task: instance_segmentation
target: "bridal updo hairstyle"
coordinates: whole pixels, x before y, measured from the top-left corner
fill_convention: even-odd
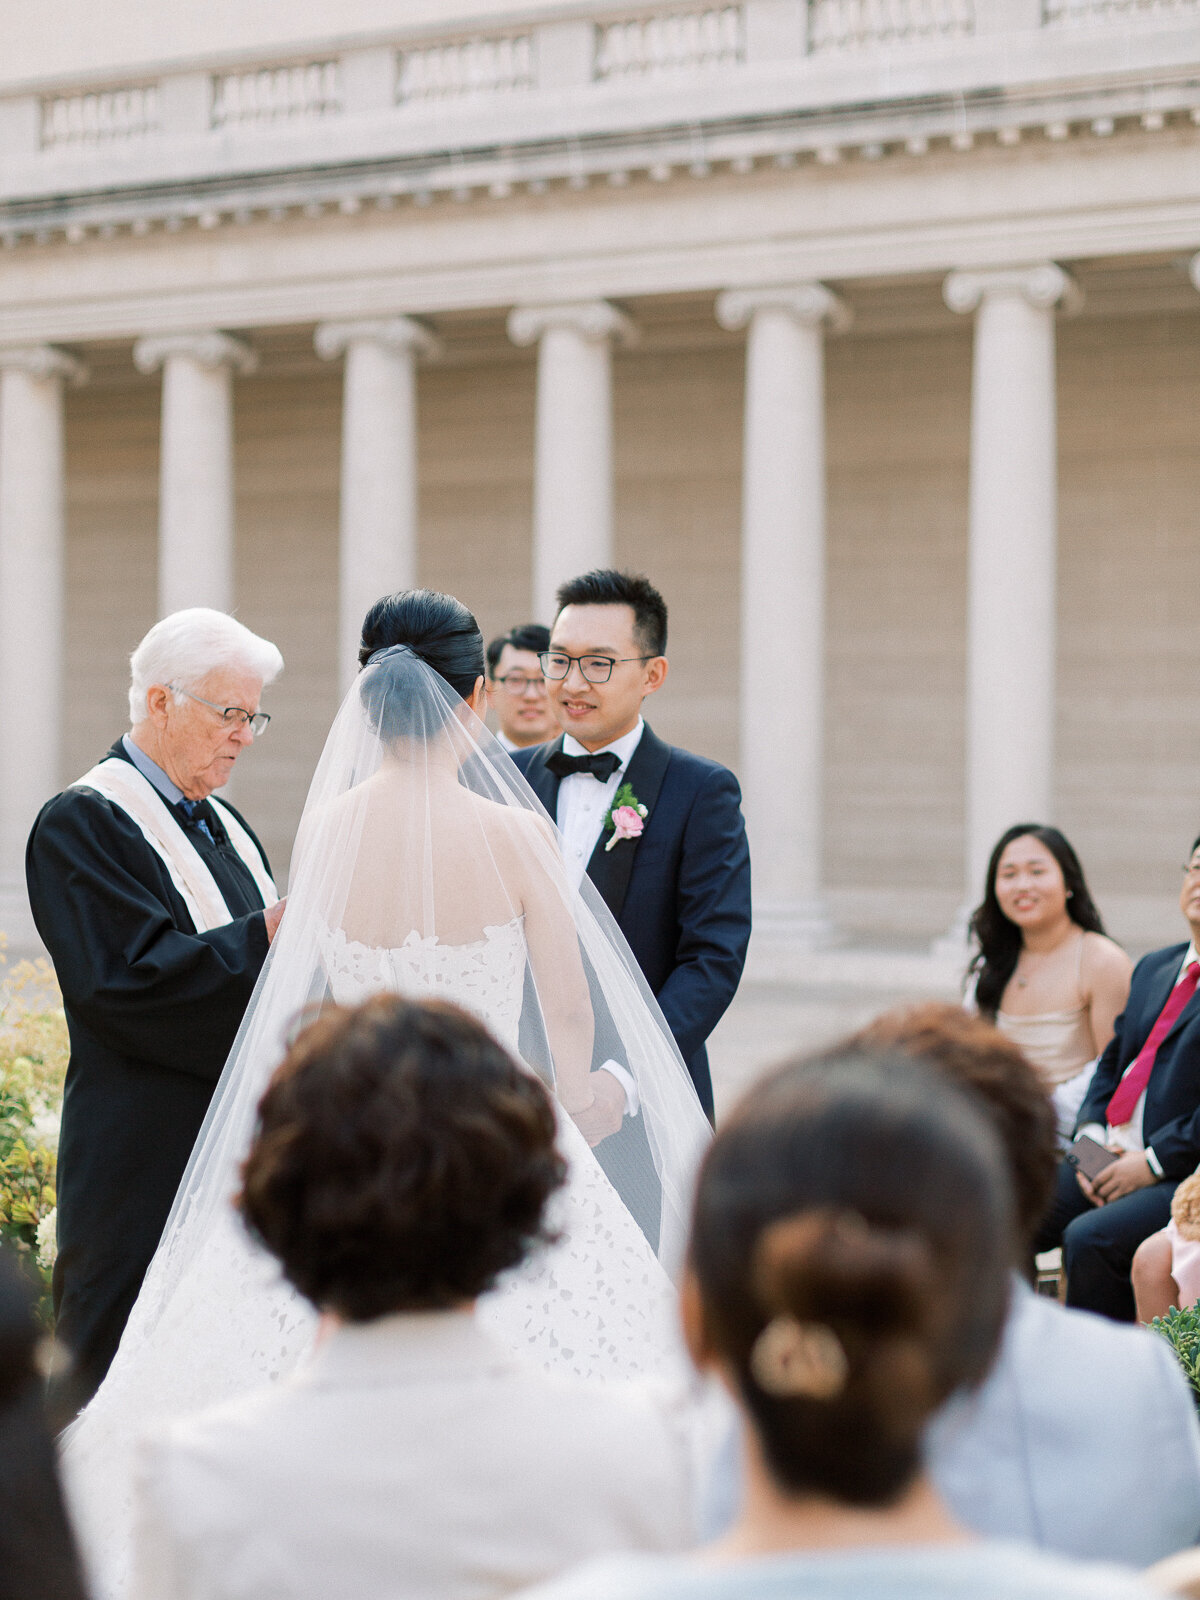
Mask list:
[[[1086,932],[1105,934],[1105,926],[1091,897],[1077,853],[1058,828],[1034,823],[1019,823],[1007,829],[997,842],[988,861],[983,900],[970,917],[969,930],[979,947],[967,974],[975,977],[974,1001],[981,1014],[994,1021],[1005,989],[1016,968],[1022,948],[1022,931],[1002,911],[995,891],[1000,860],[1008,846],[1018,838],[1033,837],[1047,849],[1059,866],[1067,893],[1066,907],[1069,918]]]
[[[425,725],[423,710],[396,693],[388,672],[372,670],[372,656],[395,646],[406,646],[465,701],[485,672],[484,642],[475,616],[455,597],[427,589],[415,589],[380,598],[369,610],[363,622],[358,664],[365,671],[360,690],[368,718],[386,743],[405,737],[423,737],[434,731]]]
[[[922,1434],[931,1416],[954,1391],[980,1383],[994,1356],[1007,1308],[1012,1221],[1007,1171],[993,1133],[966,1097],[905,1055],[840,1054],[789,1063],[747,1094],[718,1132],[701,1170],[688,1260],[698,1302],[691,1342],[702,1360],[718,1362],[736,1386],[773,1480],[786,1495],[820,1494],[852,1506],[887,1506],[909,1487],[920,1468]]]
[[[287,1279],[314,1305],[357,1323],[395,1312],[450,1309],[478,1297],[546,1237],[545,1204],[565,1178],[565,1165],[555,1146],[555,1112],[539,1080],[519,1067],[478,1021],[446,1001],[412,1002],[381,994],[354,1008],[330,1007],[299,1033],[261,1099],[255,1138],[243,1168],[239,1207],[251,1232],[280,1260]]]

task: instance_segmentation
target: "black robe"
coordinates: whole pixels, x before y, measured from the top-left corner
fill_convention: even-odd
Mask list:
[[[262,895],[210,807],[206,809],[215,844],[196,823],[185,824],[188,837],[209,869],[235,919],[224,927],[199,934],[163,862],[129,815],[94,790],[74,788],[49,800],[34,824],[25,856],[29,897],[37,928],[52,958],[63,996],[71,1045],[58,1158],[58,1255],[53,1284],[59,1336],[76,1359],[76,1399],[86,1400],[106,1373],[164,1226],[189,1156],[268,950]],[[128,761],[119,739],[109,754]]]

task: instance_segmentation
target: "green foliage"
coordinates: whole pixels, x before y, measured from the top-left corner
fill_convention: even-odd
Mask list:
[[[1184,1308],[1172,1307],[1166,1317],[1155,1317],[1150,1326],[1165,1338],[1171,1346],[1192,1389],[1193,1399],[1200,1408],[1200,1306],[1194,1305]]]
[[[605,817],[603,826],[606,831],[615,831],[614,812],[624,807],[630,807],[644,818],[647,814],[647,810],[638,799],[630,784],[626,782],[621,784],[617,790],[611,805]]]
[[[41,1290],[39,1313],[47,1328],[51,1326],[50,1281],[54,1258],[55,1190],[58,1135],[63,1086],[69,1050],[65,1021],[51,971],[44,962],[17,964],[0,982],[0,1238],[12,1249]]]

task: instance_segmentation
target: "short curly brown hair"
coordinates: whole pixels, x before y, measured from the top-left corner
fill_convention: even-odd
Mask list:
[[[1034,1236],[1051,1202],[1057,1167],[1056,1119],[1050,1096],[1034,1068],[1015,1043],[984,1018],[947,1003],[926,1002],[887,1011],[845,1043],[847,1051],[901,1051],[929,1064],[980,1100],[1008,1156],[1016,1201],[1016,1221],[1022,1253]]]
[[[255,1139],[243,1167],[239,1207],[251,1232],[281,1261],[287,1279],[313,1304],[360,1323],[396,1311],[448,1309],[477,1297],[548,1235],[544,1218],[547,1200],[564,1180],[566,1167],[555,1145],[555,1114],[540,1081],[519,1066],[477,1021],[454,1005],[378,996],[355,1008],[330,1007],[298,1034],[260,1101]]]

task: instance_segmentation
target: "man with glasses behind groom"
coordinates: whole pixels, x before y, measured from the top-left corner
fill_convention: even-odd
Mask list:
[[[508,753],[539,744],[555,735],[557,726],[549,701],[540,656],[550,645],[550,630],[542,624],[526,624],[492,640],[486,651],[488,704],[496,716],[498,727],[497,740]]]
[[[667,608],[660,594],[645,578],[603,568],[572,580],[559,589],[549,649],[541,656],[551,707],[563,734],[551,743],[516,752],[513,758],[561,831],[568,874],[578,884],[586,873],[611,911],[661,1008],[710,1120],[714,1103],[705,1043],[733,998],[743,969],[751,927],[750,862],[737,780],[727,768],[661,741],[641,717],[643,702],[667,680]],[[638,1112],[631,1086],[613,1076],[608,1111],[614,1131]]]
[[[59,1338],[75,1357],[70,1398],[80,1405],[96,1390],[113,1358],[282,912],[262,847],[236,810],[212,797],[271,719],[258,708],[262,689],[283,667],[279,650],[224,613],[197,607],[170,615],[152,628],[131,656],[130,729],[96,766],[42,809],[31,832],[26,861],[30,905],[62,990],[71,1043],[58,1156],[58,1251],[53,1284]]]

